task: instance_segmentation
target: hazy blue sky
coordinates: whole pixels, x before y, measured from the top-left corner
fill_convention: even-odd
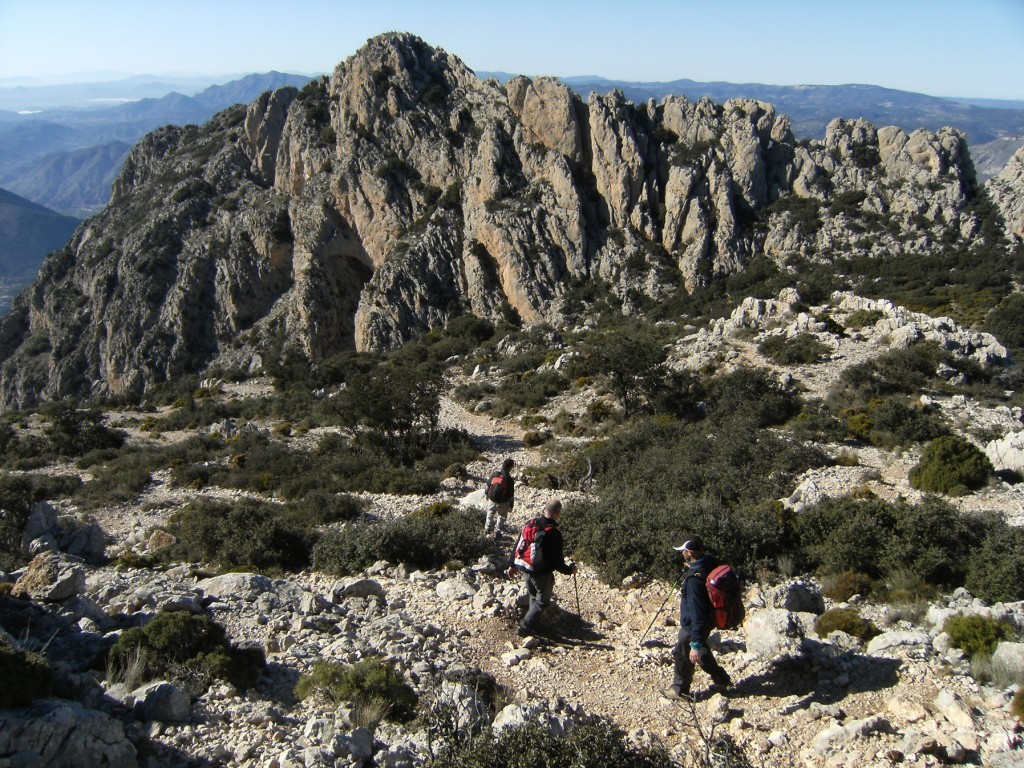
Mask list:
[[[234,74],[275,70],[299,73],[326,71],[355,52],[368,37],[390,30],[408,31],[458,56],[475,70],[566,76],[592,74],[623,80],[665,81],[679,78],[784,84],[866,83],[936,95],[1024,99],[1024,0],[650,0],[638,2],[595,0],[520,0],[516,2],[440,0],[163,0],[0,0],[0,81],[15,77],[45,77],[85,72]]]

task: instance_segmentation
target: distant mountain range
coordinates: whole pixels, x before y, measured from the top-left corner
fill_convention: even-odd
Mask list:
[[[0,313],[8,312],[14,294],[34,279],[44,256],[66,244],[80,222],[75,218],[64,216],[0,188]]]
[[[159,87],[159,83],[136,84],[132,81],[82,85],[76,106],[23,113],[0,110],[0,186],[39,204],[69,215],[86,217],[103,208],[109,198],[110,182],[116,176],[131,145],[151,130],[165,125],[202,124],[224,108],[239,103],[251,103],[260,93],[289,85],[300,87],[310,80],[308,76],[271,72],[251,75],[226,84],[210,86],[192,96],[167,90],[158,98],[143,98],[114,106],[82,108],[83,99],[113,100],[112,94],[130,94]],[[69,86],[51,86],[37,89],[29,88],[0,89],[0,105],[16,105],[23,110],[31,109],[25,105],[50,103],[59,93],[70,99]],[[34,101],[34,92],[42,94]]]

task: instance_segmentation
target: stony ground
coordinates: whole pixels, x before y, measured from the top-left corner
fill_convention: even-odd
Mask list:
[[[658,694],[671,680],[671,651],[678,608],[676,595],[669,595],[663,611],[647,631],[670,589],[659,581],[629,591],[603,583],[593,570],[584,565],[576,578],[558,576],[555,610],[549,620],[551,638],[526,642],[513,632],[515,617],[499,609],[468,609],[465,604],[440,601],[432,588],[411,583],[391,584],[415,619],[438,624],[460,639],[465,661],[486,670],[517,695],[549,699],[557,696],[592,713],[608,716],[639,741],[655,737],[676,750],[702,750],[712,735],[725,729],[755,762],[766,765],[818,765],[822,759],[809,745],[831,720],[820,713],[841,711],[846,721],[892,712],[926,710],[940,688],[952,690],[983,710],[992,692],[983,690],[968,675],[944,673],[938,678],[934,664],[906,659],[883,665],[866,659],[847,670],[821,670],[807,663],[776,667],[745,651],[742,631],[720,636],[718,657],[737,685],[730,699],[703,694],[693,706],[664,701]],[[447,480],[442,496],[460,500],[478,489],[485,477],[509,455],[522,467],[545,463],[542,453],[524,447],[519,422],[473,413],[450,399],[443,400],[442,426],[460,426],[472,434],[483,455],[469,467],[469,481]],[[905,480],[914,457],[862,448],[858,467],[824,469],[815,479],[827,492],[865,482],[884,497],[915,497]],[[139,538],[193,492],[171,490],[160,475],[139,503],[100,510],[95,516],[117,542],[112,549]],[[541,508],[549,493],[519,482],[516,507],[505,534],[495,542],[495,554],[507,554],[518,527]],[[896,745],[898,736],[878,734],[863,746],[845,753],[849,765],[888,764],[885,753]],[[383,516],[404,513],[427,500],[376,495],[373,499],[375,511]],[[578,392],[550,405],[550,412],[582,410],[586,397]],[[824,389],[836,370],[826,365],[807,378],[809,388]],[[968,506],[991,507],[1008,488],[995,488],[972,499]],[[260,384],[248,384],[244,390],[227,388],[226,397],[257,394]],[[510,588],[503,578],[480,576],[497,590]],[[694,691],[700,691],[711,682],[698,671]],[[513,662],[509,654],[525,644],[529,651]]]
[[[671,653],[678,607],[669,585],[657,581],[629,589],[605,583],[585,564],[575,579],[559,575],[547,639],[525,641],[513,632],[518,616],[509,606],[520,587],[491,569],[474,570],[476,596],[469,600],[441,600],[435,588],[438,578],[416,580],[398,573],[375,572],[391,602],[415,621],[437,625],[452,642],[452,654],[491,673],[517,698],[561,699],[588,712],[609,717],[638,741],[656,737],[681,755],[700,751],[725,730],[758,765],[820,765],[826,760],[812,748],[815,737],[831,725],[884,715],[892,727],[854,742],[828,759],[828,765],[888,765],[902,732],[942,732],[935,704],[937,691],[954,692],[975,710],[978,727],[961,738],[974,748],[1007,737],[1006,693],[979,686],[967,672],[968,664],[903,655],[890,658],[839,652],[833,661],[810,657],[780,666],[746,651],[744,631],[715,636],[719,658],[736,685],[731,697],[702,695],[694,705],[681,706],[658,696],[671,680]],[[887,350],[888,340],[872,327],[848,336],[827,336],[834,350],[827,361],[793,370],[769,365],[742,323],[722,332],[701,332],[679,342],[670,356],[671,364],[724,369],[740,365],[772,367],[811,398],[824,398],[844,368]],[[465,428],[482,454],[468,468],[468,480],[446,479],[440,493],[433,497],[367,496],[375,516],[392,518],[439,499],[474,503],[487,476],[507,457],[514,458],[520,470],[546,464],[545,450],[524,447],[524,429],[517,419],[494,419],[446,397],[442,400],[441,426]],[[919,454],[912,452],[888,452],[867,446],[825,446],[835,456],[845,451],[849,460],[807,473],[800,485],[807,493],[838,497],[860,486],[887,500],[921,498],[906,479]],[[177,507],[196,495],[240,496],[243,491],[171,489],[167,473],[156,473],[153,483],[136,502],[100,508],[94,515],[112,540],[109,554],[139,543]],[[932,404],[966,437],[1020,430],[1020,409],[982,407],[964,396],[934,396]],[[995,482],[983,491],[953,501],[964,513],[997,509],[1017,524],[1024,524],[1024,486]],[[506,557],[523,522],[540,511],[550,492],[531,487],[523,475],[517,486],[516,506],[504,534],[495,541],[494,558]],[[596,393],[574,390],[550,403],[543,415],[582,414]],[[246,398],[270,393],[269,381],[223,384],[223,398]],[[120,411],[113,419],[139,444],[155,438],[136,429],[143,415]],[[334,580],[308,572],[293,578],[313,593],[330,594]],[[885,629],[911,629],[910,624],[889,622],[883,607],[861,604],[861,613]],[[775,607],[771,585],[756,585],[748,595],[748,608]],[[269,639],[278,629],[234,626],[235,640]],[[321,430],[290,437],[300,448],[313,446]],[[294,673],[312,660],[284,655],[278,658]],[[771,329],[781,316],[770,308],[753,319]],[[694,691],[701,692],[710,682],[698,671]],[[935,755],[917,755],[910,762],[935,764]],[[188,433],[163,433],[161,441],[183,440]],[[566,490],[560,497],[571,502],[583,492]],[[601,478],[597,476],[588,492],[600,493]],[[249,629],[261,637],[241,637]]]

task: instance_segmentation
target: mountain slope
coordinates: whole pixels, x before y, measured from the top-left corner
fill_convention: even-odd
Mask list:
[[[263,94],[247,108],[228,108],[204,127],[162,128],[135,146],[114,186],[111,204],[43,267],[39,279],[0,326],[0,384],[6,404],[28,404],[56,396],[144,391],[151,384],[217,364],[250,367],[277,355],[299,355],[315,361],[344,350],[392,347],[467,313],[498,320],[559,322],[571,284],[605,283],[631,313],[679,300],[758,261],[797,283],[803,275],[827,276],[953,257],[960,271],[1001,256],[1007,246],[998,211],[1014,212],[1022,181],[1007,177],[995,209],[979,191],[964,136],[951,129],[913,132],[838,119],[830,123],[823,142],[797,142],[788,118],[763,101],[734,100],[723,105],[668,96],[660,105],[632,104],[619,94],[591,95],[586,103],[557,80],[514,78],[503,87],[480,80],[458,59],[410,35],[388,34],[374,39],[327,78]],[[984,287],[1003,295],[1012,276],[999,267]],[[1006,217],[1011,233],[1022,236],[1013,215]]]
[[[13,294],[30,283],[35,276],[45,255],[65,245],[80,222],[76,219],[62,215],[35,204],[4,189],[0,189],[0,312],[8,310]]]

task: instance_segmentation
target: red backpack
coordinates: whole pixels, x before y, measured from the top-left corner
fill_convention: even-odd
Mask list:
[[[513,554],[513,566],[532,573],[536,559],[537,549],[540,544],[539,537],[555,524],[548,517],[538,517],[528,521],[525,525],[516,544]]]
[[[511,493],[511,480],[506,473],[500,471],[494,473],[489,479],[485,494],[490,501],[497,503],[503,503],[507,500]]]
[[[706,585],[711,604],[711,621],[716,628],[723,629],[735,629],[741,625],[745,616],[745,611],[743,603],[741,582],[735,569],[731,565],[723,564],[711,570],[706,579]]]

